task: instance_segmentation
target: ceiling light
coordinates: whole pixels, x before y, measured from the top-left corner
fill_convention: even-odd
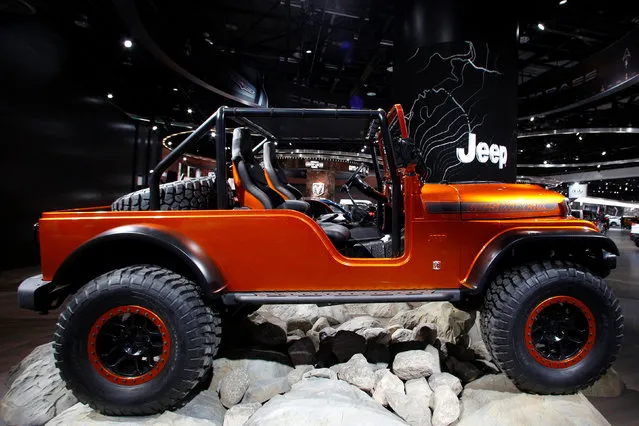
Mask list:
[[[546,30],[545,29],[545,27],[543,23],[539,22],[537,25],[538,29],[542,31]]]
[[[389,72],[393,72],[394,68],[393,70],[393,65],[390,65],[385,69]]]
[[[548,161],[544,160],[544,164],[548,164]]]
[[[187,157],[184,156],[183,159],[183,161],[187,161]]]
[[[559,5],[564,5],[566,4],[568,0],[560,0],[559,3]]]
[[[274,145],[277,146],[278,144],[278,142],[274,142]]]
[[[312,52],[310,49],[308,50],[306,50],[306,54],[311,54]]]
[[[606,151],[603,151],[602,154],[602,156],[605,156],[606,155]]]
[[[178,88],[173,88],[173,91],[176,92],[178,91]]]
[[[364,151],[363,147],[361,150],[362,154]]]
[[[113,99],[114,96],[112,95],[114,94],[108,93],[107,96],[108,99]]]
[[[167,143],[168,146],[172,146],[172,142],[170,141],[168,142]]]
[[[532,123],[535,119],[535,117],[533,116],[532,117],[531,115],[530,120]]]
[[[187,111],[188,114],[191,114],[193,112],[191,108],[188,108]]]
[[[579,136],[579,139],[580,141],[584,139],[583,138],[582,136]]]
[[[601,166],[602,165],[597,165],[597,168],[600,168]]]
[[[293,143],[289,142],[289,146],[292,146],[292,144]]]
[[[376,93],[372,91],[368,91],[370,92],[367,92],[367,96],[372,97],[376,96]]]
[[[152,125],[152,130],[155,131],[159,128],[158,127],[154,125],[153,127]]]
[[[127,39],[123,41],[123,46],[126,48],[132,48],[133,44],[131,40],[129,39]]]
[[[546,148],[551,148],[552,144],[551,146],[551,143],[547,143],[546,146]]]
[[[575,157],[575,161],[578,161],[579,159],[579,157]]]

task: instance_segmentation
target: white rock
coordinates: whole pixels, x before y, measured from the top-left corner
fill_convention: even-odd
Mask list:
[[[616,397],[621,395],[625,387],[624,383],[617,372],[612,367],[600,379],[591,386],[583,390],[582,392],[585,396],[600,397]]]
[[[433,406],[432,395],[433,393],[431,388],[425,378],[419,378],[417,379],[413,379],[406,381],[405,386],[406,395],[410,398],[417,401],[422,404],[426,406]]]
[[[408,329],[401,328],[393,332],[391,336],[391,343],[395,344],[396,343],[408,342],[413,341],[413,337],[414,337],[413,331]]]
[[[228,408],[239,403],[241,401],[250,385],[250,379],[245,369],[238,369],[230,372],[221,380],[219,388],[220,400],[224,406]]]
[[[438,349],[431,345],[427,345],[425,349],[426,352],[431,354],[433,358],[435,361],[434,371],[432,372],[436,373],[441,372],[440,354],[438,350]]]
[[[412,351],[401,352],[396,355],[392,367],[394,374],[403,380],[408,380],[417,378],[430,376],[435,370],[436,361],[431,354],[422,350],[410,350]]]
[[[439,386],[448,386],[457,396],[461,393],[463,388],[460,379],[447,372],[441,373],[435,373],[430,376],[428,380],[428,383],[431,389],[435,389]]]
[[[399,392],[389,392],[387,398],[390,406],[396,414],[397,414],[411,426],[431,426],[431,413],[428,405],[413,399]]]
[[[375,373],[376,378],[379,377],[375,384],[373,393],[372,395],[375,400],[384,406],[388,406],[388,402],[386,395],[390,393],[395,393],[404,394],[404,383],[396,376],[388,370],[379,370],[381,374]]]
[[[112,417],[102,415],[96,412],[88,406],[79,403],[64,411],[47,423],[46,426],[222,426],[224,413],[220,419],[212,420],[191,417],[168,411],[158,415],[134,417]]]
[[[212,422],[217,425],[221,425],[224,420],[226,410],[220,400],[217,393],[211,390],[206,390],[199,393],[184,406],[175,411],[176,414],[187,417],[207,420]]]
[[[582,394],[554,396],[546,395],[532,395],[520,393],[499,392],[488,390],[465,389],[462,394],[462,412],[457,426],[489,425],[494,426],[531,425],[590,426],[610,426],[609,422],[594,408]]]
[[[478,358],[489,361],[492,360],[492,355],[484,343],[480,328],[480,312],[477,310],[475,322],[468,332],[469,345],[469,349],[473,351]]]
[[[302,380],[311,379],[321,378],[334,380],[338,380],[337,374],[329,368],[320,368],[318,369],[314,369],[307,372],[302,375]]]
[[[492,375],[486,375],[472,382],[468,383],[464,389],[485,390],[513,393],[521,393],[509,378],[504,374],[494,374]]]
[[[74,405],[78,401],[70,391],[66,389],[65,385],[60,376],[53,357],[53,348],[51,343],[47,343],[36,348],[16,366],[10,371],[7,383],[9,389],[0,402],[0,416],[8,425],[42,425],[66,409]]]
[[[388,326],[399,325],[404,328],[413,329],[421,323],[432,323],[436,326],[438,338],[443,342],[449,342],[456,343],[461,336],[465,336],[468,331],[472,326],[473,321],[471,315],[466,312],[454,308],[452,304],[448,302],[429,302],[415,309],[398,314],[390,320]]]
[[[338,374],[338,378],[347,382],[367,392],[371,391],[375,385],[375,375],[373,370],[365,358],[362,354],[354,354],[350,360],[343,365]]]
[[[391,318],[399,313],[407,311],[411,309],[407,303],[369,303],[365,304],[348,304],[344,305],[351,316],[360,316],[365,315],[380,318]]]
[[[259,403],[249,403],[247,404],[242,404],[236,405],[230,408],[226,413],[224,420],[223,426],[243,426],[256,411],[263,405]]]
[[[312,331],[316,331],[318,332],[327,327],[330,327],[331,324],[329,322],[326,317],[319,317],[313,325],[311,329]]]
[[[256,312],[260,313],[265,312],[269,313],[279,318],[285,322],[294,319],[306,319],[312,323],[313,323],[321,316],[327,316],[325,315],[320,315],[318,305],[310,304],[287,304],[283,305],[262,305]]]
[[[351,316],[343,305],[334,305],[330,306],[323,306],[318,308],[318,315],[324,317],[328,320],[331,325],[337,325],[345,322],[351,319]]]
[[[282,394],[289,391],[291,387],[286,376],[278,378],[266,379],[251,383],[251,384],[246,391],[242,400],[242,403],[262,403],[279,394]]]
[[[312,426],[341,425],[375,425],[394,426],[405,425],[400,418],[382,407],[364,392],[345,382],[337,380],[314,379],[298,382],[288,394],[273,398],[255,413],[244,426],[274,426],[289,425]]]
[[[458,420],[460,413],[460,403],[455,393],[447,386],[439,386],[433,390],[433,405],[432,426],[447,426]]]
[[[375,328],[364,329],[357,332],[361,335],[366,339],[367,343],[371,343],[387,345],[391,339],[390,333],[384,328],[379,327]]]
[[[287,375],[288,384],[292,386],[295,383],[299,382],[302,378],[303,374],[314,369],[314,366],[310,365],[299,365]]]
[[[222,378],[231,371],[239,369],[245,369],[251,382],[270,378],[281,377],[286,377],[294,368],[284,363],[289,361],[288,356],[274,351],[252,350],[239,352],[232,357],[235,359],[223,358],[213,359],[213,376],[211,384],[209,388],[217,391]],[[278,361],[272,361],[268,359],[274,359]]]
[[[362,316],[351,319],[337,327],[337,331],[348,331],[357,332],[363,329],[380,328],[382,325],[379,320],[369,316]]]

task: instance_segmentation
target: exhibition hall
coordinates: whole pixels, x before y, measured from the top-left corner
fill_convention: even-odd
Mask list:
[[[0,0],[0,124],[4,181],[0,188],[3,227],[0,269],[0,426],[135,425],[267,426],[312,425],[508,426],[512,425],[639,426],[639,262],[639,85],[639,3],[589,0],[490,1],[456,0],[225,0],[203,1],[129,0]]]

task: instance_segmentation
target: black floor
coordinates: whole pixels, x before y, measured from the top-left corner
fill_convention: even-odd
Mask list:
[[[625,338],[618,358],[614,366],[622,377],[628,389],[619,398],[588,398],[609,421],[614,426],[639,426],[639,249],[628,239],[628,231],[611,230],[609,235],[617,244],[622,254],[618,261],[618,267],[608,278],[609,283],[621,301],[625,318]],[[25,356],[37,345],[51,341],[57,313],[53,312],[45,316],[18,309],[16,289],[19,282],[23,279],[39,272],[36,267],[12,271],[0,271],[0,347],[0,397],[5,393],[4,380],[7,370]]]

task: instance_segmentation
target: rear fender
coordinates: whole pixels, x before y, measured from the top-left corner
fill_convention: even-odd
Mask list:
[[[57,291],[63,299],[68,294],[74,292],[88,281],[111,270],[136,264],[153,264],[167,268],[188,278],[197,284],[206,298],[215,298],[224,288],[224,280],[218,267],[198,244],[169,228],[150,224],[137,224],[117,227],[100,234],[80,246],[63,262],[54,275],[52,293]]]
[[[558,253],[585,253],[586,249],[600,250],[600,256],[581,261],[583,266],[602,276],[606,276],[616,265],[616,258],[619,254],[619,250],[613,241],[607,237],[593,230],[586,228],[581,229],[545,229],[541,230],[519,229],[508,231],[500,235],[487,244],[477,256],[462,284],[474,293],[483,293],[496,274],[512,259],[516,251],[525,252],[529,251],[533,258],[536,248],[546,248]]]

